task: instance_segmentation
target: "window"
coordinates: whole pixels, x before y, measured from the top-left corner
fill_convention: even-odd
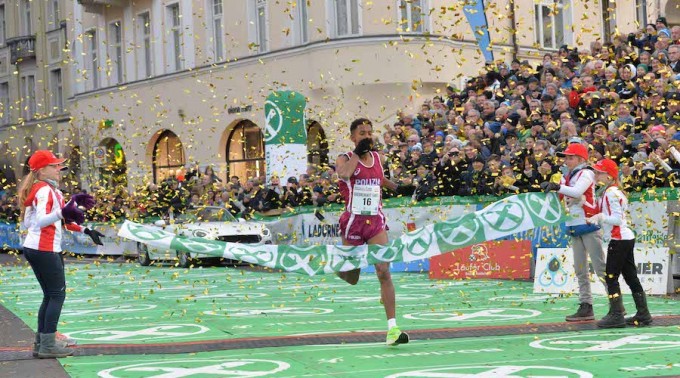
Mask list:
[[[259,127],[250,121],[245,120],[237,124],[229,135],[226,152],[228,167],[227,177],[234,176],[239,176],[242,180],[258,176],[265,176],[264,141],[262,131]]]
[[[360,33],[359,10],[359,0],[333,0],[333,21],[335,22],[334,29],[334,36],[339,37],[353,35],[357,35]]]
[[[89,55],[90,59],[88,63],[87,68],[91,73],[92,85],[92,89],[99,89],[99,76],[98,53],[98,44],[96,30],[91,30],[86,33],[86,35],[89,40]]]
[[[123,66],[122,43],[122,36],[121,27],[119,22],[114,22],[109,25],[109,39],[108,43],[109,47],[108,55],[108,62],[112,66],[108,68],[112,84],[120,84],[123,80]]]
[[[63,99],[63,93],[62,76],[61,69],[57,69],[50,71],[50,81],[52,101],[51,103],[52,107],[52,113],[57,114],[62,113],[64,108]]]
[[[152,72],[153,64],[152,60],[151,31],[150,17],[148,11],[139,15],[137,21],[137,35],[141,40],[139,44],[141,49],[137,49],[138,78],[148,78],[152,76]]]
[[[21,15],[21,30],[24,35],[32,35],[32,22],[31,15],[30,0],[21,0],[21,9],[20,7]]]
[[[414,32],[421,33],[426,30],[425,24],[428,11],[425,5],[426,0],[398,0],[398,14],[399,20],[397,28],[399,32]]]
[[[167,51],[168,57],[166,65],[172,71],[178,71],[182,69],[182,56],[181,52],[182,47],[181,34],[181,20],[179,4],[174,4],[167,7],[166,14],[167,25],[169,26],[168,39],[167,41],[168,45]]]
[[[5,6],[4,4],[0,4],[0,45],[4,45],[6,41],[6,30],[5,11]]]
[[[224,60],[223,27],[223,0],[208,0],[211,4],[212,16],[212,24],[211,22],[212,30],[212,38],[213,55],[214,61],[220,61]]]
[[[308,11],[308,5],[307,0],[296,0],[296,10],[294,19],[295,39],[295,44],[304,44],[309,42],[309,32],[308,28],[309,24]]]
[[[178,136],[169,130],[166,130],[161,133],[154,146],[152,163],[155,182],[160,182],[167,178],[172,178],[176,177],[176,172],[186,165],[183,146],[181,141]]]
[[[603,27],[603,35],[605,41],[609,41],[616,31],[616,5],[615,1],[609,0],[601,0],[602,7]]]
[[[257,38],[258,52],[264,52],[268,51],[268,28],[267,21],[266,0],[256,0],[256,32]]]
[[[552,1],[546,0],[540,0],[535,6],[536,39],[538,44],[543,48],[556,49],[565,44],[571,44],[572,30],[566,25],[572,25],[570,0],[556,0]]]
[[[35,75],[26,75],[21,77],[22,102],[22,115],[24,119],[34,119],[36,112],[35,87]]]
[[[636,17],[637,21],[640,26],[641,27],[645,27],[648,22],[647,21],[647,11],[646,7],[647,5],[647,1],[645,0],[637,0],[635,1],[636,5]]]
[[[9,94],[9,86],[8,82],[0,83],[0,123],[4,124],[9,123],[10,119],[10,108],[9,101],[10,103]]]
[[[48,9],[49,15],[47,19],[48,23],[48,30],[55,29],[60,26],[60,11],[59,4],[60,0],[50,0],[48,5]]]

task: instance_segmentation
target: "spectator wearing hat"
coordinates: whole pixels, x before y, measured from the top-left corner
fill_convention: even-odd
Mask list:
[[[61,243],[64,228],[73,232],[82,232],[88,235],[95,244],[102,245],[101,239],[104,235],[93,229],[81,227],[85,220],[85,212],[95,206],[95,199],[88,194],[82,193],[72,195],[69,201],[65,203],[64,197],[59,188],[62,172],[68,169],[64,164],[65,159],[57,158],[51,151],[39,150],[32,154],[28,160],[30,171],[21,181],[18,191],[18,200],[21,212],[22,224],[27,231],[23,244],[23,254],[30,265],[43,292],[43,297],[37,316],[37,329],[33,349],[33,356],[40,358],[57,358],[72,355],[74,350],[67,347],[67,343],[57,338],[57,330],[66,292],[66,284]]]
[[[546,93],[541,96],[541,112],[551,114],[554,108],[555,102],[555,97],[551,95]]]
[[[485,160],[480,154],[471,159],[470,168],[468,172],[463,174],[462,183],[459,194],[466,196],[491,194],[491,188],[488,175],[485,169]]]
[[[604,191],[598,201],[599,212],[586,219],[587,223],[603,227],[604,241],[608,243],[606,259],[606,270],[605,281],[609,298],[609,313],[596,323],[599,328],[621,328],[628,325],[645,326],[652,323],[652,317],[648,309],[645,293],[637,275],[637,268],[634,257],[635,234],[628,226],[628,201],[625,194],[620,190],[618,166],[612,159],[604,159],[597,162],[593,167],[597,181],[603,183],[605,187]],[[627,319],[623,318],[625,312],[622,295],[618,280],[621,274],[631,291],[636,307],[637,312],[634,316]]]
[[[664,36],[668,38],[672,37],[671,36],[671,32],[668,28],[668,24],[666,18],[662,16],[659,16],[656,21],[656,25],[657,33],[659,37]]]
[[[558,184],[548,180],[540,185],[545,192],[557,192],[564,201],[568,208],[572,218],[566,222],[567,231],[571,238],[571,242],[574,258],[574,269],[579,285],[579,307],[576,313],[566,316],[566,321],[594,320],[593,301],[590,284],[588,256],[590,256],[598,281],[604,281],[605,266],[604,255],[602,248],[602,234],[597,226],[587,224],[585,219],[597,214],[597,206],[595,196],[595,179],[593,171],[588,167],[588,151],[584,145],[577,143],[572,143],[562,152],[557,155],[565,158],[564,164],[569,170]]]
[[[631,45],[637,47],[639,50],[639,52],[646,51],[653,51],[655,44],[657,40],[657,29],[656,24],[647,24],[644,28],[639,30],[635,33],[630,33],[627,40]]]
[[[424,165],[428,169],[432,169],[435,160],[438,159],[438,155],[435,146],[434,142],[430,140],[425,140],[423,143],[423,151],[421,159],[421,165]]]
[[[434,165],[433,170],[436,182],[433,188],[435,195],[444,196],[451,196],[459,194],[462,180],[463,173],[466,172],[467,168],[464,162],[464,155],[462,150],[457,146],[453,146],[444,153],[439,161]]]

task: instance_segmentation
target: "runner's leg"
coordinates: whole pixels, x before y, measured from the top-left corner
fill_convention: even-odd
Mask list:
[[[396,308],[395,291],[394,286],[392,281],[389,267],[390,263],[381,263],[375,265],[376,273],[380,283],[381,291],[381,300],[385,309],[387,319],[394,319],[396,313],[395,306]],[[368,240],[367,244],[379,244],[384,245],[388,243],[387,231],[383,231]]]
[[[337,276],[351,285],[356,285],[359,281],[361,269],[355,269],[350,271],[342,272],[337,272],[336,274]],[[342,244],[346,246],[352,246],[351,245],[342,235]]]

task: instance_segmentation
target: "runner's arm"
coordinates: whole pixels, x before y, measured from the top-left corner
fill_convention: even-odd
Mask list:
[[[398,185],[389,179],[385,178],[383,178],[382,181],[382,186],[387,188],[395,192],[397,191]]]
[[[350,157],[346,154],[342,154],[337,158],[336,163],[336,171],[339,177],[344,180],[348,180],[356,169],[359,162],[359,157],[355,153]]]

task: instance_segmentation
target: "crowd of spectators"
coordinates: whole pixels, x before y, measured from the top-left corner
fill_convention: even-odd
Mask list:
[[[606,156],[619,163],[623,190],[635,192],[648,188],[675,186],[680,182],[680,153],[675,149],[680,147],[680,25],[669,29],[664,18],[660,17],[657,22],[627,36],[616,35],[609,43],[592,42],[587,50],[563,46],[555,53],[546,53],[538,66],[516,59],[509,64],[498,62],[486,65],[478,77],[471,78],[461,90],[450,84],[440,94],[423,102],[417,113],[399,112],[391,125],[374,125],[374,145],[382,158],[386,176],[400,185],[398,193],[384,192],[385,196],[410,196],[415,200],[436,196],[500,195],[541,190],[539,185],[563,170],[556,154],[570,143],[582,143],[587,146],[592,162]],[[167,216],[197,205],[224,206],[234,215],[247,217],[254,212],[279,214],[282,209],[308,205],[321,206],[342,201],[337,188],[337,176],[332,165],[309,167],[305,175],[284,178],[272,177],[268,184],[262,177],[241,178],[234,176],[224,183],[210,166],[201,168],[196,164],[174,177],[129,193],[122,188],[114,193],[101,190],[94,193],[102,202],[93,215],[94,220],[107,221],[125,217]],[[5,218],[16,217],[11,192],[0,197],[0,211]]]

